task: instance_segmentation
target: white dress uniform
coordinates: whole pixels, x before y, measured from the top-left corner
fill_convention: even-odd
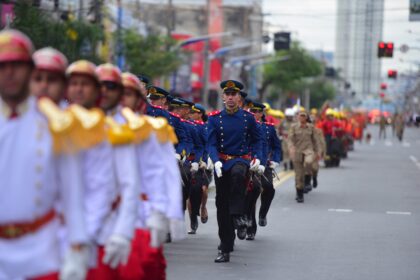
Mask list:
[[[19,118],[9,119],[8,107],[0,100],[0,175],[2,179],[0,186],[0,228],[10,224],[23,223],[27,224],[44,217],[49,213],[53,213],[56,202],[60,199],[67,227],[70,244],[81,243],[87,243],[88,239],[84,220],[81,167],[79,159],[76,155],[58,155],[53,153],[53,142],[47,119],[39,112],[35,98],[31,97],[21,106]],[[53,216],[51,220],[37,230],[16,238],[0,238],[0,279],[26,278],[40,276],[59,271],[60,267],[60,250],[57,233],[59,223],[57,217]]]

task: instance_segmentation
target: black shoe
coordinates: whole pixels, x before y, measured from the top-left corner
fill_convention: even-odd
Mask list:
[[[196,234],[196,230],[192,229],[189,231],[188,230],[188,234],[192,235]]]
[[[311,179],[311,175],[305,175],[304,180],[304,193],[307,193],[311,191],[312,189],[312,187],[310,183]]]
[[[217,257],[214,261],[216,263],[222,263],[229,262],[230,260],[230,253],[219,252],[218,256]]]
[[[240,240],[244,240],[247,234],[247,228],[246,226],[242,226],[238,228],[237,231],[237,236]]]
[[[296,196],[296,201],[299,203],[303,203],[304,201],[304,191],[302,190],[298,190],[297,188],[296,193],[297,193]]]
[[[195,232],[194,233],[195,235],[196,230],[197,232],[198,224],[198,220],[196,215],[192,214],[190,216],[190,221],[191,231]]]
[[[247,234],[246,240],[247,240],[251,241],[255,239],[255,233],[249,233],[251,234]]]
[[[267,219],[266,217],[262,218],[264,217],[259,217],[259,223],[258,221],[259,226],[264,227],[267,225]]]
[[[317,178],[315,175],[312,179],[313,181],[313,185],[312,183],[313,188],[317,188],[318,185]]]

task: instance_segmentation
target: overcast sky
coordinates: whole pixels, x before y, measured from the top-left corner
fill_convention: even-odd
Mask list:
[[[263,0],[263,13],[271,13],[273,16],[265,16],[265,20],[269,23],[268,29],[272,32],[282,30],[287,31],[291,31],[293,38],[302,42],[307,49],[323,49],[327,51],[334,51],[335,46],[336,6],[336,0]],[[419,50],[412,50],[405,54],[395,51],[393,59],[383,59],[382,68],[384,72],[391,68],[395,68],[400,71],[407,71],[417,69],[416,63],[420,63],[420,21],[418,22],[408,22],[408,12],[409,0],[385,0],[384,28],[383,37],[383,41],[394,41],[396,49],[403,44],[414,47],[418,47]]]

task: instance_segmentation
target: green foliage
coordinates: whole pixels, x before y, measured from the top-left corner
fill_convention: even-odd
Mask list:
[[[124,44],[124,53],[129,70],[134,73],[142,73],[147,75],[152,78],[163,76],[169,74],[177,69],[181,61],[181,60],[178,56],[176,51],[166,51],[175,44],[173,39],[156,35],[152,35],[145,37],[140,35],[134,30],[129,30],[125,30],[122,35]]]
[[[335,98],[335,94],[336,94],[334,86],[329,82],[324,80],[318,80],[309,85],[310,93],[310,107],[313,108],[321,108],[325,101],[331,101]]]
[[[322,64],[307,53],[305,49],[295,42],[292,45],[291,49],[287,51],[280,51],[276,53],[276,57],[281,57],[288,56],[289,60],[270,63],[265,65],[263,73],[264,77],[263,88],[260,94],[269,86],[275,87],[273,92],[286,92],[293,89],[302,82],[301,79],[308,77],[314,77],[320,75],[322,72]]]
[[[64,22],[55,19],[48,13],[32,6],[26,1],[21,0],[14,6],[15,18],[11,27],[20,30],[29,36],[37,49],[49,46],[57,49],[64,53],[70,61],[81,59],[87,59],[96,63],[101,62],[96,55],[96,48],[97,44],[103,37],[103,33],[100,27],[95,25],[79,21],[70,21]]]

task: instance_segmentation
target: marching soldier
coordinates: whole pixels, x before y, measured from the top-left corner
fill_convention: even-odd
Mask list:
[[[295,122],[294,118],[295,116],[294,111],[292,108],[288,108],[285,110],[285,114],[286,118],[281,124],[280,130],[280,134],[282,139],[282,150],[283,160],[284,170],[287,171],[288,169],[292,170],[294,169],[293,162],[290,157],[289,154],[289,150],[287,145],[288,133],[292,124]]]
[[[310,172],[305,175],[305,185],[304,190],[306,193],[312,190],[312,188],[317,188],[318,184],[318,174],[320,166],[319,165],[319,161],[315,160],[311,166],[310,171]],[[321,159],[324,158],[326,151],[326,144],[323,132],[320,128],[314,126],[315,137],[318,144],[319,144],[319,148],[318,153]],[[307,121],[308,123],[312,123],[312,121],[311,117],[308,117]],[[312,179],[312,183],[311,185],[311,181]]]
[[[229,80],[221,83],[221,87],[223,91],[223,99],[225,103],[225,109],[210,114],[208,124],[208,147],[209,155],[214,163],[216,187],[216,197],[217,217],[219,230],[220,246],[219,256],[215,259],[215,263],[230,262],[230,253],[233,249],[236,228],[239,237],[244,238],[243,232],[246,232],[246,223],[243,218],[244,213],[246,184],[246,178],[248,171],[257,171],[262,153],[262,138],[255,119],[252,114],[239,108],[240,97],[239,93],[243,86],[240,82]]]
[[[288,135],[288,146],[291,159],[293,160],[295,172],[295,183],[297,195],[295,196],[298,203],[304,203],[304,194],[305,174],[310,174],[310,167],[316,159],[317,162],[320,158],[319,151],[319,144],[317,143],[315,130],[312,124],[307,123],[308,114],[304,111],[298,112],[298,122],[291,126]]]
[[[258,224],[263,227],[267,225],[267,214],[270,208],[270,206],[275,194],[275,191],[273,183],[273,173],[282,160],[282,151],[281,147],[282,143],[277,135],[275,127],[273,123],[267,122],[262,123],[263,131],[263,137],[265,138],[266,146],[266,159],[264,175],[261,179],[262,187],[261,199],[261,203],[259,213],[259,220]],[[255,113],[257,119],[260,118],[262,119],[264,116],[258,109]],[[260,108],[262,108],[263,104],[259,104]]]
[[[85,228],[82,191],[82,177],[77,154],[71,153],[65,148],[77,148],[72,138],[74,119],[71,114],[63,112],[53,103],[44,98],[37,101],[35,97],[30,97],[28,87],[33,68],[32,53],[33,49],[32,42],[21,32],[14,30],[0,31],[0,141],[1,145],[0,172],[2,178],[0,204],[0,279],[26,278],[55,280],[59,278],[58,272],[61,268],[60,279],[84,279],[87,269],[87,250],[88,236]],[[55,208],[57,203],[61,204],[66,224],[70,246],[63,263],[60,262],[60,251],[57,233],[59,223]],[[67,146],[60,145],[60,138],[66,141]]]

